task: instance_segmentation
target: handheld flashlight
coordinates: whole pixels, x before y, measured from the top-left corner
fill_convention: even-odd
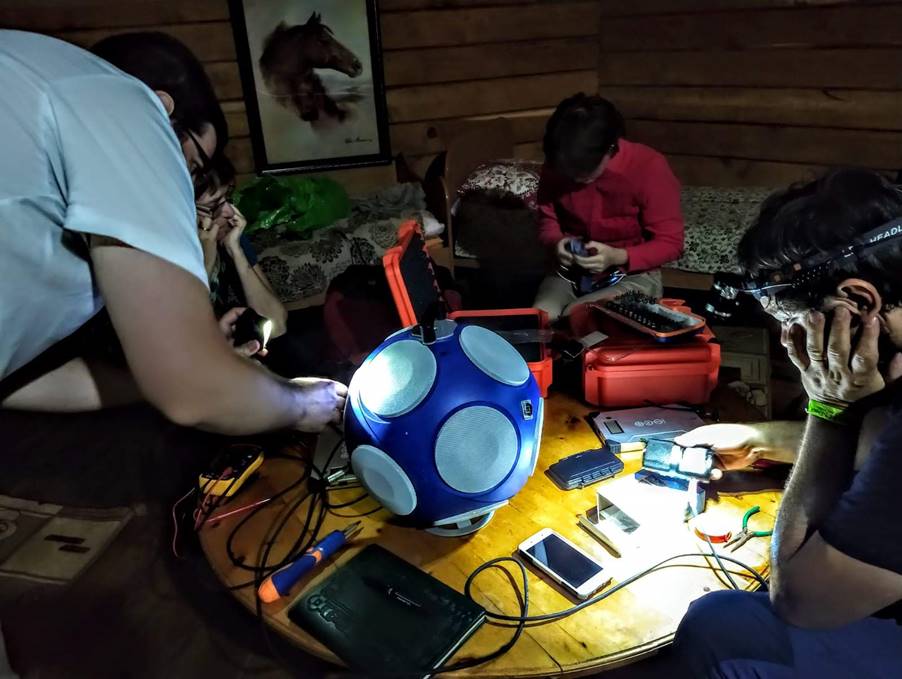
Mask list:
[[[273,324],[272,320],[262,316],[249,307],[237,319],[235,325],[235,330],[233,336],[233,345],[240,346],[254,340],[259,342],[261,350],[266,348],[269,339],[271,335]]]

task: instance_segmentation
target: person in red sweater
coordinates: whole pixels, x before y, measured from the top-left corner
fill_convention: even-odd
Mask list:
[[[547,123],[543,144],[545,159],[538,190],[539,236],[541,243],[553,253],[556,267],[566,270],[576,265],[599,281],[608,280],[614,270],[619,269],[627,275],[614,284],[577,297],[571,282],[558,273],[548,274],[539,289],[533,306],[546,311],[553,321],[568,313],[574,304],[608,298],[633,290],[660,298],[662,289],[659,267],[680,257],[684,243],[684,226],[680,206],[680,185],[662,154],[649,147],[623,139],[625,127],[623,117],[612,103],[603,98],[579,93],[561,102]],[[582,241],[587,255],[573,254],[574,240]]]

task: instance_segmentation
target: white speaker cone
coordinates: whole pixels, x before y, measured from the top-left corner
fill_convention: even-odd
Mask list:
[[[529,378],[530,374],[528,366],[523,358],[510,343],[492,331],[475,325],[464,327],[460,334],[460,343],[464,352],[473,364],[492,378],[504,384],[512,386],[518,386],[524,384]]]
[[[370,493],[385,507],[395,514],[403,516],[411,513],[417,505],[417,498],[415,490],[408,476],[398,464],[383,451],[373,446],[361,445],[354,450],[351,456],[351,464],[355,474]]]
[[[378,353],[364,369],[362,374],[354,377],[361,380],[359,390],[363,405],[373,413],[386,418],[397,417],[409,412],[426,398],[435,380],[437,370],[435,358],[430,349],[416,340],[402,340],[388,346]]]
[[[498,485],[510,472],[514,466],[519,452],[517,432],[509,419],[499,410],[486,406],[471,406],[458,411],[447,420],[438,433],[435,448],[435,459],[438,471],[445,483],[456,490],[466,493],[482,493]]]

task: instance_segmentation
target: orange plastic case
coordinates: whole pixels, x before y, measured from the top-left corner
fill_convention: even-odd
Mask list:
[[[399,226],[397,244],[386,251],[383,256],[383,265],[391,292],[402,323],[402,328],[418,324],[417,311],[414,306],[414,300],[422,304],[420,299],[412,298],[408,285],[415,283],[411,281],[406,282],[402,270],[404,263],[410,258],[422,259],[422,266],[409,267],[422,278],[420,287],[428,290],[417,290],[415,294],[427,296],[432,301],[439,302],[447,308],[436,278],[432,263],[425,246],[425,239],[418,223],[413,220],[407,220]],[[422,242],[421,251],[410,250],[411,243],[417,236]],[[421,314],[425,312],[424,308],[419,310]]]
[[[427,252],[421,228],[416,221],[410,220],[399,225],[398,243],[383,254],[383,264],[395,304],[403,327],[415,325],[429,311],[429,307],[435,304],[441,305],[445,312],[449,310],[438,284],[432,264]],[[548,328],[547,314],[543,310],[529,308],[495,310],[459,310],[446,314],[449,319],[482,325],[490,329],[498,329],[506,318],[519,316],[535,317],[527,324],[538,329]],[[542,397],[546,397],[548,389],[552,381],[552,358],[546,344],[538,343],[536,360],[527,360],[527,364],[539,387]]]
[[[577,334],[586,334],[592,330],[599,330],[610,337],[584,354],[583,363],[584,398],[589,403],[600,406],[634,406],[680,402],[699,404],[707,402],[717,382],[721,358],[720,346],[713,342],[714,336],[707,326],[700,334],[681,342],[672,344],[662,344],[625,327],[613,319],[587,307],[579,311],[575,310],[571,321]],[[692,313],[682,300],[664,299],[660,304],[685,313]]]

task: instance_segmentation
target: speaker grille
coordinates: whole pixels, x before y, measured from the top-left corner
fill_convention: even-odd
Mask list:
[[[355,474],[366,488],[382,505],[395,514],[403,516],[411,513],[417,505],[417,498],[415,490],[408,476],[395,461],[380,449],[367,445],[362,445],[355,448],[351,456],[351,464]]]
[[[435,358],[429,348],[414,340],[402,340],[388,346],[375,356],[365,369],[360,387],[360,395],[364,406],[372,412],[382,417],[397,417],[410,411],[425,399],[434,383],[437,371]]]
[[[504,384],[512,386],[518,386],[524,384],[530,376],[529,368],[520,354],[505,340],[494,332],[478,326],[467,326],[460,332],[460,344],[465,354],[475,366],[494,379]]]
[[[510,472],[515,464],[519,450],[517,433],[511,421],[499,410],[486,406],[471,406],[458,411],[448,419],[439,431],[436,442],[435,457],[438,472],[445,483],[456,490],[466,493],[482,493],[498,485]]]

